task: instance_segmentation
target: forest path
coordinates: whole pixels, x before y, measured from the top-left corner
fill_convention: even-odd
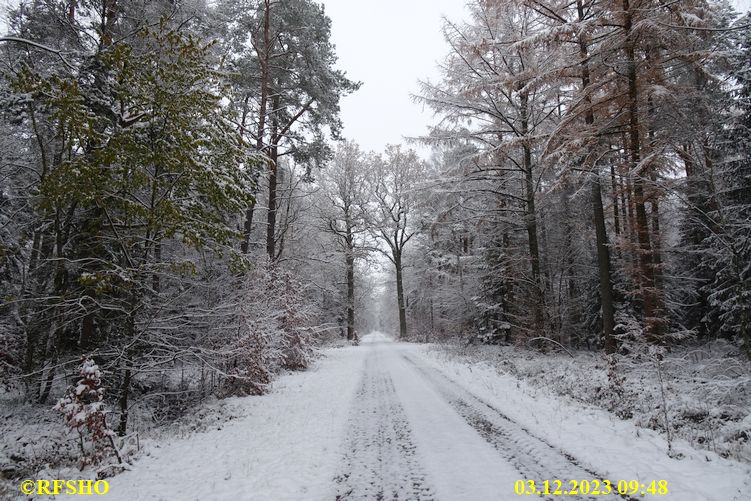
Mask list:
[[[528,499],[605,500],[621,499],[612,494],[583,497],[572,495],[544,496],[514,494],[516,480],[561,481],[563,490],[570,489],[569,480],[599,480],[607,476],[615,486],[618,480],[636,480],[647,485],[651,480],[667,479],[670,491],[666,496],[636,494],[635,498],[689,501],[727,501],[747,499],[751,468],[674,442],[681,459],[667,457],[665,441],[658,434],[617,419],[605,411],[553,396],[486,365],[467,365],[426,346],[393,342],[380,334],[365,336],[360,346],[329,349],[309,370],[280,376],[266,396],[228,399],[216,404],[234,417],[230,420],[217,420],[204,431],[146,441],[144,454],[127,472],[110,479],[109,493],[99,499],[207,501],[214,500],[422,500],[471,501]]]
[[[376,336],[366,340],[362,348],[367,351],[361,383],[351,409],[342,470],[337,479],[339,486],[337,499],[462,499],[473,500],[514,498],[514,482],[523,479],[590,479],[603,477],[580,466],[572,456],[557,450],[516,423],[435,368],[423,363],[410,347]],[[616,495],[591,497],[568,495],[566,499],[619,499]],[[531,497],[553,499],[554,496]]]

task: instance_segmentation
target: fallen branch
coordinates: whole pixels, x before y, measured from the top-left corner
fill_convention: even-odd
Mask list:
[[[527,344],[531,343],[532,341],[541,340],[547,341],[554,344],[558,346],[564,351],[572,358],[574,358],[574,355],[561,344],[558,342],[552,339],[545,337],[541,336],[537,336],[539,337],[532,338],[527,341]]]

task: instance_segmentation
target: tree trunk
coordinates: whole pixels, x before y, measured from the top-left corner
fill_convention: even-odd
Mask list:
[[[405,298],[403,288],[403,274],[401,256],[401,252],[397,251],[394,254],[394,263],[396,271],[396,278],[397,298],[399,313],[399,323],[400,333],[399,337],[402,341],[407,338],[407,330],[406,313]]]
[[[276,219],[277,215],[278,153],[278,143],[280,139],[278,135],[279,124],[276,114],[273,114],[270,135],[269,155],[270,167],[268,191],[267,232],[267,253],[271,261],[276,261]],[[274,96],[272,104],[272,110],[278,110],[280,105],[278,96]]]
[[[241,252],[246,255],[249,251],[251,231],[252,229],[252,223],[254,212],[254,208],[255,202],[253,201],[250,207],[247,208],[245,212],[245,218],[243,226],[243,239],[241,243]]]
[[[532,306],[535,335],[541,335],[543,330],[544,287],[541,281],[540,259],[535,202],[535,187],[532,167],[531,148],[526,142],[523,147],[523,167],[525,178],[526,204],[525,216],[531,265],[533,288]],[[526,92],[522,92],[520,96],[521,120],[521,137],[526,137],[528,133],[528,96]]]
[[[599,280],[599,286],[602,320],[602,331],[604,346],[606,353],[615,353],[617,345],[614,335],[614,328],[615,324],[614,317],[615,312],[611,280],[611,267],[604,213],[601,195],[601,186],[599,174],[595,171],[592,186],[592,196],[596,234]]]
[[[58,358],[57,347],[57,339],[59,336],[61,314],[60,307],[55,307],[54,317],[45,341],[45,349],[43,358],[44,366],[48,366],[48,371],[46,377],[42,379],[39,391],[38,403],[43,404],[47,401],[50,393],[56,370],[56,366]],[[45,373],[42,369],[41,374]]]
[[[267,226],[266,245],[268,257],[273,262],[276,258],[276,226],[277,204],[277,147],[273,144],[270,149],[270,168],[268,184],[268,199],[267,222]]]
[[[84,316],[82,320],[78,342],[79,348],[86,350],[88,349],[95,332],[94,312],[87,312]]]
[[[354,288],[354,257],[353,250],[351,247],[347,249],[346,262],[347,301],[347,339],[350,340],[354,339],[354,319],[355,315],[354,304],[355,293]]]
[[[355,313],[354,309],[355,297],[354,268],[354,237],[352,229],[352,225],[350,217],[349,208],[345,209],[345,241],[346,249],[345,253],[347,298],[347,303],[346,307],[347,313],[347,340],[354,340],[354,321]]]
[[[50,366],[46,380],[40,392],[39,403],[45,403],[50,393],[58,357],[59,346],[66,319],[64,307],[57,305],[53,307],[53,317],[52,324],[45,342],[45,350],[44,359],[45,363],[49,362]],[[53,286],[54,294],[62,298],[66,295],[68,284],[68,275],[64,265],[65,259],[64,249],[67,238],[67,234],[62,216],[62,210],[58,208],[54,221],[55,244],[53,253],[55,258],[53,277]]]
[[[654,267],[648,220],[645,204],[646,203],[643,173],[636,171],[641,161],[639,111],[636,62],[635,51],[632,29],[632,11],[628,0],[623,0],[624,20],[624,28],[626,39],[624,50],[627,64],[629,133],[630,171],[635,174],[633,184],[637,239],[638,243],[638,258],[640,281],[640,291],[645,331],[645,336],[649,341],[656,342],[660,339],[660,326],[658,294],[654,273]]]
[[[131,373],[130,362],[126,361],[122,383],[120,388],[120,392],[118,400],[118,405],[120,412],[119,422],[117,430],[117,434],[120,436],[124,436],[127,430],[128,414],[128,402],[129,390],[131,379]]]
[[[48,371],[47,376],[43,381],[40,390],[38,401],[39,404],[45,404],[48,398],[51,391],[52,383],[54,379],[55,369],[54,365],[57,362],[53,360]]]
[[[161,237],[155,235],[154,252],[154,262],[158,270],[158,268],[162,259],[162,248]],[[161,290],[161,282],[159,273],[152,273],[152,286],[154,293],[158,294]]]
[[[616,237],[616,241],[621,232],[620,229],[620,216],[619,212],[618,191],[617,187],[616,178],[615,165],[611,162],[610,169],[610,173],[612,194],[613,206],[614,228]]]
[[[571,328],[577,326],[581,323],[582,313],[582,308],[578,303],[579,289],[576,276],[576,263],[574,247],[574,237],[576,233],[572,220],[569,204],[569,199],[573,195],[574,191],[571,183],[567,180],[564,186],[563,200],[562,205],[564,217],[565,244],[566,248],[565,253],[566,256],[565,269],[568,297],[570,308],[566,319],[568,329],[563,329],[564,325],[565,327],[563,313],[564,309],[561,304],[559,307],[559,322],[562,329],[561,336],[566,335],[565,344],[571,345]]]
[[[599,167],[594,164],[592,175],[592,205],[596,235],[600,300],[602,320],[602,334],[605,351],[613,354],[617,348],[614,332],[615,321],[614,316],[615,311],[612,288],[611,277],[612,272],[604,210],[602,202],[602,194]],[[581,60],[581,79],[583,92],[587,92],[591,82],[588,60],[588,46],[584,35],[579,35],[579,45]],[[594,114],[591,105],[591,99],[587,96],[586,101],[588,108],[585,114],[585,122],[589,127],[595,123]],[[583,4],[581,0],[577,0],[577,7],[579,22],[584,21],[585,15]]]
[[[270,74],[269,69],[271,40],[270,25],[270,8],[271,0],[264,0],[263,43],[263,50],[258,56],[261,72],[260,82],[261,86],[260,92],[259,117],[257,132],[257,142],[256,147],[259,152],[263,152],[265,149],[264,141],[266,117],[267,113],[269,89],[269,82]],[[254,200],[250,207],[246,209],[244,225],[243,226],[243,240],[241,244],[241,252],[246,255],[249,251],[254,211],[256,202]]]

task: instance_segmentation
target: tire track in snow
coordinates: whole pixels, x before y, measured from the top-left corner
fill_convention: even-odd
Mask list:
[[[379,352],[375,351],[365,360],[365,371],[350,412],[348,434],[345,443],[342,471],[335,479],[338,485],[337,500],[363,499],[372,500],[430,500],[434,498],[432,491],[426,484],[426,476],[416,456],[411,429],[395,390],[391,376],[378,365]]]
[[[582,480],[605,479],[606,477],[583,465],[573,456],[558,449],[543,439],[539,438],[494,407],[477,397],[435,368],[422,366],[403,353],[401,358],[426,379],[446,400],[453,409],[489,443],[494,446],[505,459],[514,466],[525,479],[535,480],[540,487],[542,481],[558,479],[563,482],[562,489],[568,489],[567,479]],[[628,495],[619,495],[615,492],[608,495],[586,496],[565,495],[567,500],[581,500],[604,501],[622,499],[638,501]],[[561,496],[552,497],[540,496],[553,501]],[[614,490],[616,484],[611,481]]]

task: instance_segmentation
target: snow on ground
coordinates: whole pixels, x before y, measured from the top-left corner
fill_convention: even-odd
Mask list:
[[[452,409],[447,401],[402,357],[407,345],[384,342],[368,344],[362,389],[353,403],[352,429],[343,447],[345,459],[338,494],[343,499],[425,499],[470,500],[497,499],[498,493],[509,492],[519,474]]]
[[[440,350],[448,352],[451,358],[470,365],[490,364],[500,372],[529,383],[532,387],[543,388],[565,398],[606,410],[623,419],[629,419],[641,427],[660,431],[664,435],[669,427],[672,436],[686,439],[693,447],[715,452],[723,457],[751,463],[751,363],[731,344],[721,339],[699,346],[676,347],[658,357],[644,351],[634,352],[626,356],[607,357],[601,352],[579,351],[572,354],[550,352],[546,354],[516,346],[450,344],[440,345]]]
[[[414,429],[418,453],[430,475],[438,499],[453,500],[471,500],[494,499],[507,496],[512,497],[514,481],[520,478],[519,473],[455,411],[436,387],[429,384],[412,365],[396,355],[399,351],[389,347],[390,351],[384,357],[387,361],[388,369],[396,384],[397,394],[405,405],[406,413]]]
[[[98,499],[131,501],[136,500],[262,500],[331,499],[333,481],[339,461],[340,438],[344,435],[348,408],[357,386],[366,349],[344,348],[326,351],[326,357],[308,371],[283,376],[274,383],[272,392],[263,396],[245,398],[245,416],[207,432],[161,444],[147,457],[137,462],[131,471],[110,479],[109,494]]]
[[[367,344],[379,343],[390,342],[395,341],[385,333],[375,331],[363,336],[360,343]]]
[[[668,480],[669,494],[661,496],[638,496],[634,498],[688,501],[728,501],[750,499],[751,467],[696,449],[678,440],[673,447],[683,458],[674,460],[666,455],[667,445],[661,436],[603,411],[534,388],[486,364],[468,364],[425,346],[397,343],[379,332],[363,337],[361,346],[325,350],[325,357],[310,370],[280,377],[269,395],[239,399],[232,404],[242,406],[240,417],[188,438],[172,438],[146,446],[151,452],[125,473],[110,479],[109,500],[236,500],[433,499],[455,501],[509,500],[531,498],[514,494],[514,482],[523,478],[560,481],[608,478],[614,483],[618,480]],[[581,497],[569,495],[545,497],[549,499],[621,499],[616,496]]]
[[[489,364],[466,364],[447,357],[446,353],[422,347],[412,347],[414,351],[422,356],[423,360],[498,409],[515,421],[523,424],[529,431],[568,452],[590,467],[612,479],[648,481],[666,479],[670,490],[668,496],[652,496],[661,499],[673,499],[683,501],[723,501],[751,499],[751,465],[724,459],[712,452],[694,449],[683,440],[673,442],[673,451],[683,458],[675,459],[667,456],[667,441],[656,432],[638,427],[630,422],[621,420],[606,411],[563,399],[545,390],[529,386],[510,375],[501,374]]]

